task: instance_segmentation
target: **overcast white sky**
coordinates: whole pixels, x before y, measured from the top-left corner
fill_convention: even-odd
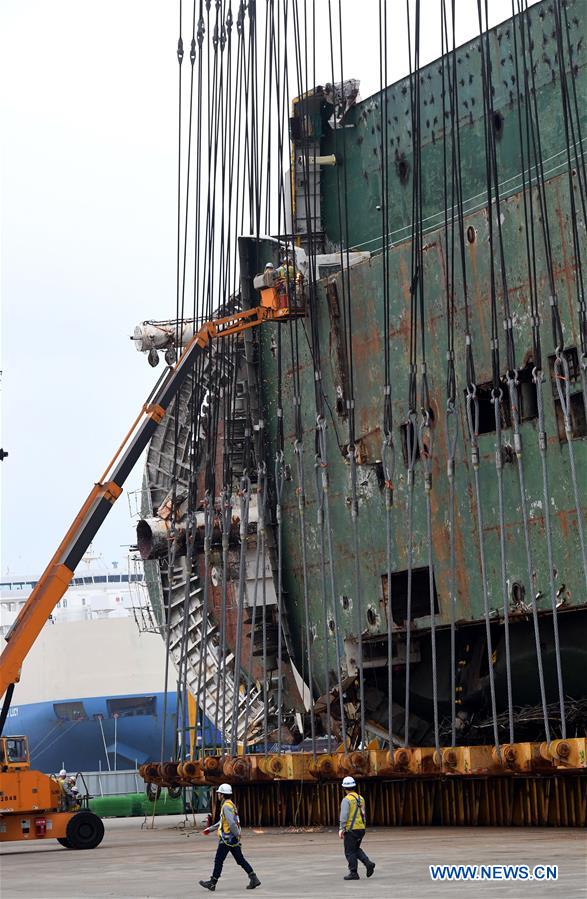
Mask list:
[[[41,573],[91,486],[102,472],[157,376],[128,340],[136,323],[144,319],[172,317],[175,309],[177,102],[177,61],[178,3],[166,0],[10,0],[3,0],[0,25],[2,101],[2,195],[1,270],[2,334],[2,445],[10,453],[1,466],[2,507],[1,574]],[[378,89],[378,0],[343,0],[345,75],[361,78],[363,98]],[[123,494],[93,545],[106,561],[123,560],[134,535],[127,499]],[[388,2],[390,26],[390,82],[407,73],[405,3]],[[440,55],[439,0],[423,0],[422,55],[426,61]],[[478,32],[475,0],[457,0],[460,43]],[[511,0],[490,0],[492,25],[511,15]],[[330,79],[328,36],[325,32],[317,82]],[[321,23],[326,21],[327,0],[317,0]],[[136,470],[126,489],[140,487],[141,470]]]

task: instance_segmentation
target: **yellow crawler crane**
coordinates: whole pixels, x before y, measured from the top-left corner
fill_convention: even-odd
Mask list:
[[[159,382],[145,403],[109,465],[93,488],[6,637],[7,644],[0,658],[0,696],[4,697],[0,718],[0,737],[3,732],[15,685],[19,681],[22,664],[52,611],[67,590],[76,568],[122,490],[123,485],[186,378],[192,372],[195,360],[213,339],[239,333],[267,321],[282,321],[304,313],[303,294],[297,290],[289,308],[287,295],[275,288],[273,277],[259,275],[260,306],[205,323],[186,346],[179,360]],[[67,808],[62,787],[54,778],[30,769],[27,737],[22,736],[6,736],[0,742],[0,841],[56,838],[65,848],[80,849],[96,848],[103,838],[104,829],[101,819],[87,809]]]

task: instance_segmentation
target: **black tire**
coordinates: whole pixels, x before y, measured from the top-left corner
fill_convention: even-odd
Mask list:
[[[71,843],[70,842],[67,838],[57,838],[58,843],[60,843],[64,848],[71,849],[73,848]]]
[[[182,791],[182,786],[175,786],[173,787],[168,787],[167,789],[168,795],[170,799],[176,799],[180,798]]]
[[[67,824],[66,833],[67,842],[71,844],[70,848],[78,850],[87,849],[94,849],[101,843],[104,836],[104,826],[102,820],[92,812],[88,811],[81,811],[74,814]]]

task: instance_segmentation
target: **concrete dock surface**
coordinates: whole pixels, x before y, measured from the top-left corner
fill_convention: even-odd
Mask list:
[[[254,896],[276,899],[328,899],[334,897],[413,899],[437,896],[500,897],[587,897],[587,836],[584,831],[567,829],[477,828],[372,828],[362,845],[377,865],[373,878],[366,879],[364,868],[360,867],[361,881],[345,882],[342,878],[348,872],[337,832],[330,829],[296,832],[280,829],[246,830],[243,834],[243,850],[262,882]],[[99,849],[74,852],[61,847],[54,841],[4,844],[0,851],[0,896],[4,899],[93,899],[104,897],[123,899],[176,899],[213,895],[199,886],[198,880],[210,877],[217,838],[200,834],[201,815],[196,829],[181,817],[155,818],[155,828],[142,827],[143,819],[106,819],[106,835]],[[499,866],[528,865],[531,873],[536,865],[559,865],[557,882],[515,881],[436,882],[431,879],[430,864]],[[248,879],[229,856],[214,895],[228,897],[253,895],[245,889]]]

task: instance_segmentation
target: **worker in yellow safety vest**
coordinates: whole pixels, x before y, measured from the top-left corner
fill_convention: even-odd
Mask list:
[[[285,256],[276,272],[276,289],[278,300],[278,308],[287,308],[289,301],[293,304],[295,299],[296,279],[296,273],[289,257]]]
[[[219,820],[215,824],[207,826],[203,832],[206,836],[212,829],[217,829],[219,839],[213,873],[208,881],[200,881],[200,885],[211,891],[215,891],[217,883],[221,875],[224,862],[228,854],[231,853],[236,863],[243,868],[250,878],[246,889],[254,889],[261,884],[252,867],[244,857],[241,847],[241,833],[240,822],[236,806],[232,800],[232,787],[225,783],[219,786],[217,793],[222,803]]]
[[[376,865],[360,847],[366,831],[366,818],[365,799],[357,792],[355,779],[348,776],[343,779],[342,784],[345,794],[341,804],[339,828],[339,837],[344,840],[344,850],[350,871],[343,880],[359,880],[358,867],[359,859],[366,867],[367,877],[372,877]]]

